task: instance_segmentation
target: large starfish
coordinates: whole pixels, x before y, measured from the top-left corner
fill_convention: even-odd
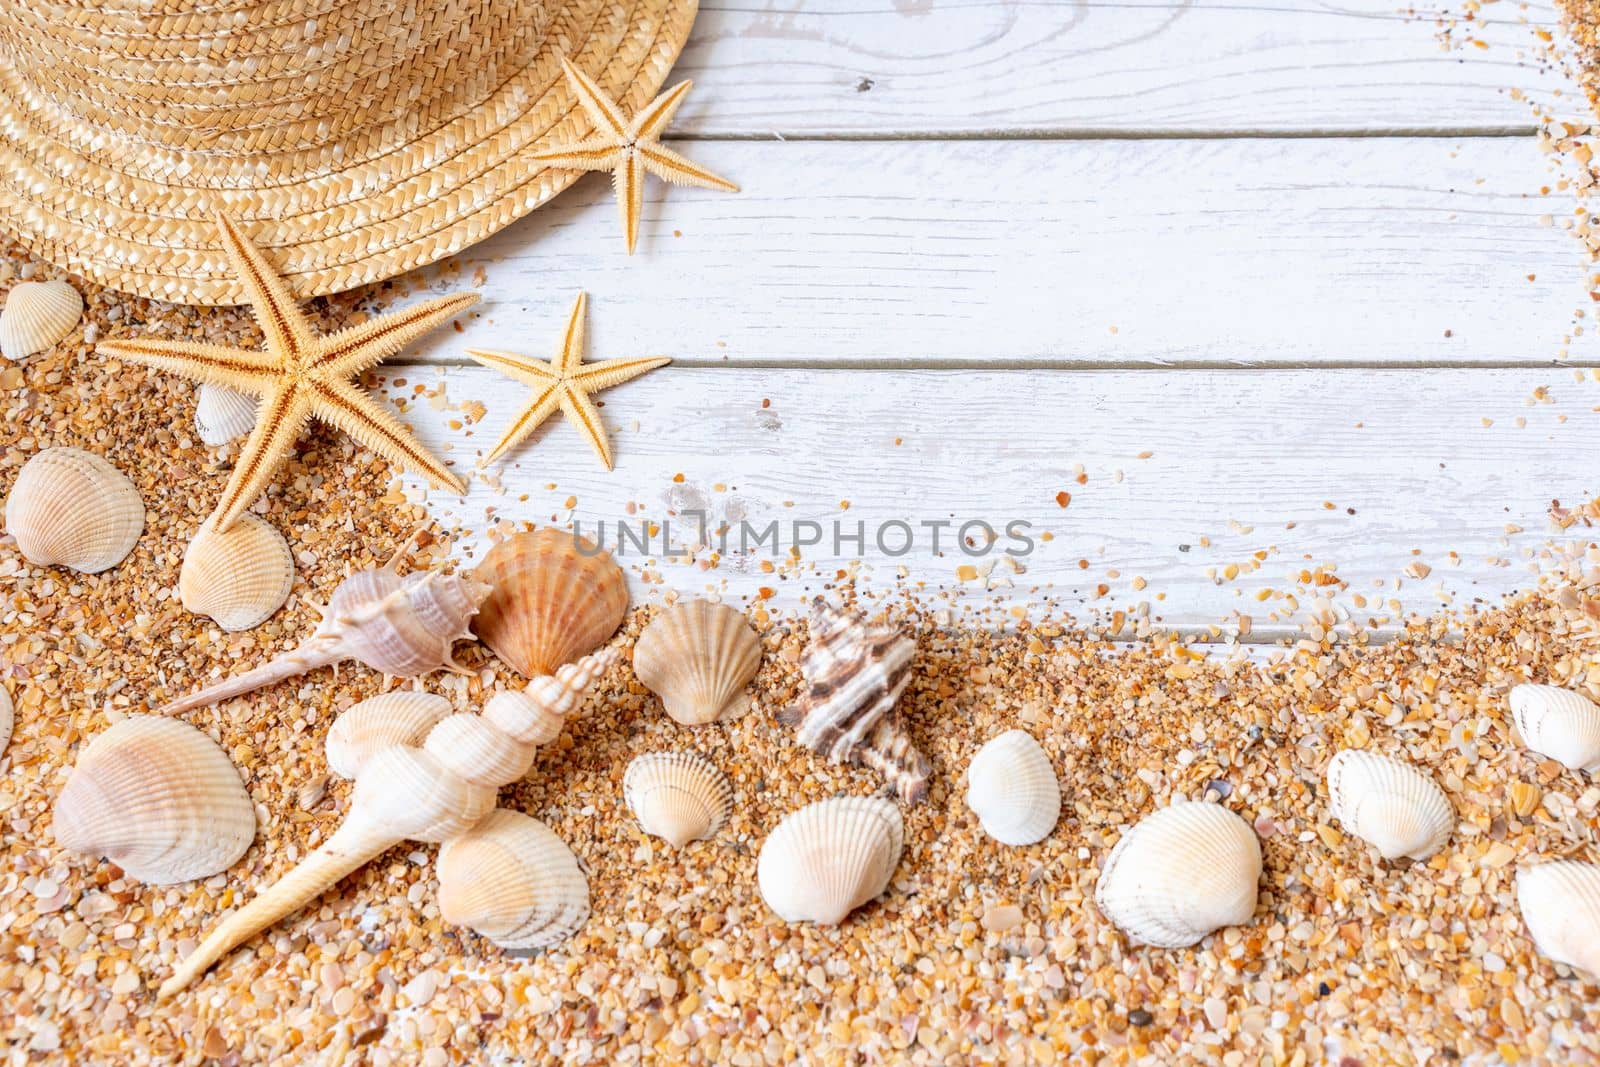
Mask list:
[[[612,172],[629,254],[635,249],[643,199],[644,176],[647,171],[671,183],[737,192],[739,187],[660,144],[659,139],[693,84],[684,80],[655,99],[628,121],[618,106],[586,75],[562,56],[563,69],[575,95],[595,124],[595,133],[585,140],[554,146],[531,153],[531,159],[560,169]]]
[[[230,217],[217,215],[228,260],[244,284],[257,321],[266,337],[265,350],[254,351],[196,342],[133,339],[111,340],[98,344],[96,352],[259,397],[257,422],[243,448],[211,520],[217,529],[226,530],[256,501],[291,451],[307,419],[314,417],[339,428],[365,447],[405,469],[419,473],[435,485],[465,495],[466,485],[423,447],[401,422],[351,380],[476,302],[474,292],[440,297],[326,336],[315,336],[284,282]]]
[[[535,394],[483,462],[492,463],[523,440],[558,409],[585,435],[609,472],[613,467],[608,437],[591,394],[622,383],[670,362],[668,356],[610,360],[583,366],[587,296],[580,291],[554,360],[547,362],[507,352],[471,349],[466,353],[484,365],[496,369],[535,387]]]

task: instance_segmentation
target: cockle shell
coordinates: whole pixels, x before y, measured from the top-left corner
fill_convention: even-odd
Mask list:
[[[57,447],[41,451],[24,464],[5,503],[6,530],[14,537],[23,556],[35,565],[59,565],[92,575],[116,565],[130,553],[144,528],[145,510],[135,485],[103,457],[75,448]]]
[[[473,577],[493,589],[474,620],[472,629],[497,656],[526,678],[544,675],[597,649],[619,628],[629,600],[625,577],[610,555],[574,534],[550,527],[514,535],[493,547],[473,572]]]
[[[744,690],[758,670],[761,659],[761,643],[740,610],[697,598],[679,603],[658,615],[643,631],[634,649],[634,670],[640,681],[660,697],[669,716],[686,726],[735,719],[750,709],[750,697]]]
[[[69,334],[81,318],[84,305],[81,295],[65,281],[54,280],[45,282],[23,282],[12,288],[0,313],[0,356],[12,361],[19,361],[50,348]]]
[[[284,604],[294,584],[295,568],[292,552],[283,536],[261,517],[247,512],[232,526],[221,532],[210,522],[203,523],[185,552],[178,585],[182,605],[189,611],[211,617],[224,631],[248,630],[265,621]]]
[[[1258,839],[1250,824],[1216,803],[1180,802],[1154,812],[1127,831],[1110,853],[1101,872],[1095,891],[1098,908],[1135,943],[1175,949],[1195,944],[1216,929],[1250,922],[1255,909],[1262,861]]]
[[[1047,754],[1034,738],[1023,730],[1010,730],[992,739],[981,748],[969,765],[966,803],[978,816],[986,833],[1002,843],[1019,846],[1033,844],[1048,835],[1058,819],[1061,805],[1060,787]]]
[[[256,831],[255,810],[236,769],[215,741],[182,720],[153,716],[134,716],[117,723],[94,739],[82,752],[52,811],[55,840],[71,851],[112,860],[129,875],[146,883],[163,884],[207,877],[228,868],[248,850]]]
[[[1600,864],[1569,860],[1543,863],[1522,868],[1517,875],[1516,884],[1519,909],[1535,944],[1541,955],[1600,978]]]
[[[1443,791],[1426,775],[1409,763],[1363,750],[1345,750],[1336,754],[1327,766],[1326,777],[1333,815],[1347,830],[1376,847],[1386,861],[1404,857],[1423,861],[1444,846],[1455,826],[1454,811]]]
[[[1552,685],[1520,684],[1511,689],[1509,700],[1514,722],[1524,744],[1533,751],[1559,762],[1570,769],[1593,772],[1600,771],[1600,708],[1581,693]]]
[[[440,695],[417,691],[396,691],[381,694],[360,702],[343,712],[329,729],[325,743],[328,768],[334,773],[346,779],[356,778],[365,762],[378,751],[393,744],[420,745],[433,727],[453,712],[450,700]]]
[[[211,447],[218,447],[247,434],[254,428],[257,419],[258,402],[255,398],[226,387],[202,382],[198,387],[195,418],[196,430],[202,442]]]
[[[696,752],[656,752],[638,756],[631,761],[624,776],[624,799],[643,830],[680,848],[693,841],[714,836],[732,811],[733,789],[728,777],[708,759]]]
[[[768,906],[787,922],[813,922],[835,926],[853,911],[882,894],[887,888],[904,846],[903,820],[894,802],[878,797],[845,796],[828,799],[804,807],[784,818],[763,843],[758,860],[758,887]]]
[[[544,948],[566,939],[583,926],[590,913],[588,883],[571,850],[548,826],[533,817],[498,808],[469,831],[446,842],[439,853],[438,868],[440,913],[447,922],[473,929],[502,948],[517,950]]]

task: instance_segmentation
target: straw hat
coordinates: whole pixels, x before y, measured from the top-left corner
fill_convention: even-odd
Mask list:
[[[40,257],[120,290],[187,303],[228,304],[244,300],[218,242],[214,218],[220,207],[242,222],[305,298],[377,281],[456,252],[525,215],[578,177],[523,161],[530,145],[578,140],[591,128],[568,88],[559,61],[564,53],[630,112],[652,99],[684,44],[698,0],[6,0],[0,4],[0,225]]]

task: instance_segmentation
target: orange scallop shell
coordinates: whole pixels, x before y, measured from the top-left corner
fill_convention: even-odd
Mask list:
[[[472,623],[474,631],[500,658],[525,677],[545,675],[594,651],[619,628],[629,603],[625,575],[608,553],[568,531],[543,528],[509,537],[494,547],[473,572],[476,579],[493,587]]]

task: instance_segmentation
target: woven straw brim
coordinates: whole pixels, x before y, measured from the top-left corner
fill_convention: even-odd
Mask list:
[[[247,155],[152,146],[149,141],[118,139],[41,99],[0,53],[0,224],[33,253],[58,266],[123,292],[188,304],[229,305],[246,299],[221,250],[214,219],[218,210],[228,211],[281,269],[299,297],[312,297],[377,282],[462,251],[548,201],[580,175],[528,162],[530,149],[588,137],[592,124],[569,90],[559,60],[566,53],[630,114],[656,95],[689,34],[698,0],[568,0],[552,13],[539,55],[463,113],[426,109],[363,134],[359,142]],[[470,69],[456,74],[470,84]]]

